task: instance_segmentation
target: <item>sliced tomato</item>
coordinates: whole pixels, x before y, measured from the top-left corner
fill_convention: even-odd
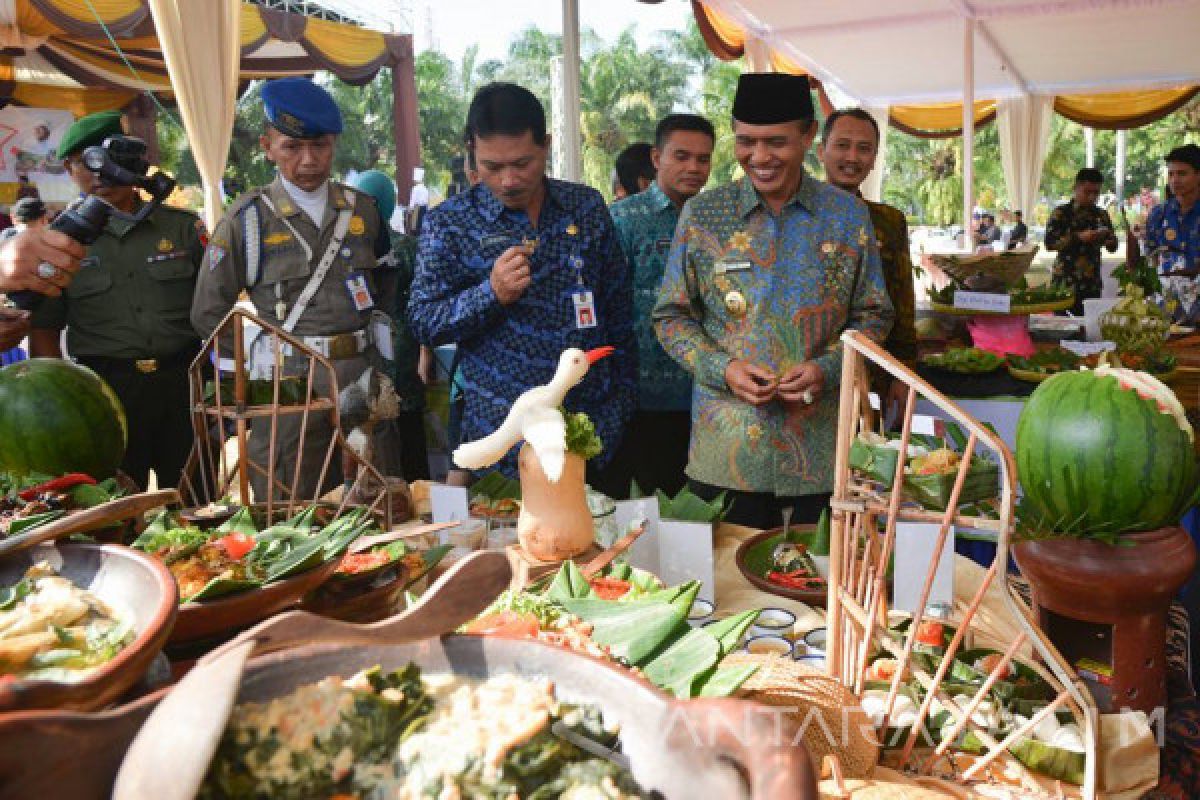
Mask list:
[[[941,622],[927,620],[922,622],[917,631],[916,638],[916,642],[928,646],[942,648],[945,644],[944,636],[945,630],[944,626]]]
[[[826,581],[823,577],[804,574],[803,569],[792,572],[786,572],[772,571],[767,574],[767,581],[785,588],[803,591],[811,591],[824,590],[828,587]]]
[[[337,572],[344,574],[357,574],[369,571],[385,565],[390,561],[390,557],[386,551],[380,550],[362,553],[348,554],[344,556]]]
[[[539,629],[538,619],[532,614],[509,611],[501,611],[477,618],[467,625],[465,629],[465,633],[513,638],[533,638],[537,636]]]
[[[245,534],[238,532],[232,532],[214,542],[224,550],[232,560],[240,560],[255,547],[256,541],[251,537]]]
[[[599,598],[605,600],[615,600],[627,594],[631,588],[631,583],[627,581],[608,577],[597,576],[589,579],[589,583],[595,595]]]

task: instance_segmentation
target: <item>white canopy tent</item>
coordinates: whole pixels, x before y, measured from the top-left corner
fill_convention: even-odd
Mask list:
[[[1013,202],[1028,208],[1040,176],[1050,109],[1054,96],[1166,88],[1183,88],[1200,82],[1200,49],[1194,43],[1200,27],[1200,0],[905,0],[904,4],[866,0],[693,0],[697,16],[719,38],[742,48],[755,70],[807,71],[854,102],[870,108],[929,103],[961,103],[962,128],[971,128],[979,119],[978,99],[997,101],[1006,180]],[[972,136],[964,137],[964,218],[969,220],[972,207]]]

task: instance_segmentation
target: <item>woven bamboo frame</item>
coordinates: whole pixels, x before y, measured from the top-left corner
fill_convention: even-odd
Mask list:
[[[355,490],[372,481],[384,489],[367,508],[389,530],[391,526],[391,491],[386,479],[348,445],[340,427],[337,375],[332,363],[298,338],[235,306],[212,333],[190,367],[189,376],[194,444],[181,480],[180,491],[186,504],[201,505],[225,496],[236,484],[241,501],[250,497],[250,471],[266,476],[266,497],[251,506],[264,514],[267,524],[293,516],[302,507],[320,503],[320,487],[325,483],[335,453],[357,473],[337,504],[328,503],[340,516]],[[282,364],[285,344],[293,355],[306,359],[298,374],[308,399],[302,404],[283,406],[279,405],[282,369],[272,370],[273,402],[268,407],[248,404],[248,366],[243,322],[259,326],[272,345],[273,362]],[[297,492],[304,465],[304,447],[309,430],[309,421],[323,414],[332,425],[333,435],[323,457],[313,497],[300,497]],[[295,415],[301,416],[299,440],[289,482],[279,483],[276,474],[276,443],[280,418]],[[231,379],[214,369],[215,396],[210,404],[204,399],[204,377],[209,365],[222,363],[222,342],[232,342],[234,369],[234,405],[224,404],[220,387]],[[251,423],[270,425],[268,464],[264,466],[251,459],[247,448]],[[212,422],[222,425],[226,419],[234,422],[237,445],[236,463],[229,463],[225,446],[216,446],[207,429]],[[319,395],[316,391],[318,370],[326,373],[328,396]]]
[[[960,776],[965,782],[988,779],[991,762],[1001,758],[1019,770],[1027,787],[1036,785],[1031,772],[1006,751],[1010,744],[1033,729],[1044,716],[1061,708],[1070,712],[1081,730],[1085,746],[1085,772],[1080,794],[1085,800],[1094,800],[1097,793],[1098,710],[1085,686],[1037,625],[1030,609],[1005,579],[1014,514],[1016,469],[1013,455],[996,435],[860,333],[848,330],[842,337],[844,348],[832,509],[828,610],[827,669],[830,675],[861,696],[870,653],[887,649],[899,663],[890,684],[881,730],[885,730],[906,671],[911,673],[926,690],[913,727],[899,754],[900,766],[919,772],[931,772],[964,730],[971,729],[987,749]],[[924,615],[940,555],[929,565],[915,615],[900,642],[888,631],[886,567],[895,545],[896,522],[939,522],[937,554],[955,524],[997,531],[997,555],[958,623],[958,628],[933,676],[912,662],[913,644]],[[902,498],[903,458],[889,492],[856,477],[848,465],[851,445],[860,432],[874,429],[874,415],[866,398],[870,363],[909,387],[902,415],[900,453],[907,452],[917,396],[922,397],[960,424],[969,435],[946,512],[929,512]],[[964,709],[960,709],[941,685],[990,586],[999,577],[1006,606],[1022,631]],[[1055,695],[1044,710],[999,742],[970,718],[1019,649],[1028,641],[1040,662],[1029,664],[1051,685]],[[1001,481],[998,521],[959,514],[958,503],[972,456],[982,447],[991,452],[999,465]],[[913,753],[935,696],[955,719],[950,732],[931,758],[915,759]]]

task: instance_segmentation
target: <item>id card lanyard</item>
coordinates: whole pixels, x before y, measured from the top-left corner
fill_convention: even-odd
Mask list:
[[[583,330],[597,327],[598,323],[593,292],[586,287],[583,274],[584,262],[581,256],[576,252],[569,257],[570,263],[575,272],[576,284],[572,297],[576,330]]]

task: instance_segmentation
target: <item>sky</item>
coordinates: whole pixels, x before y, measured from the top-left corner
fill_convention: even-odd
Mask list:
[[[532,25],[547,33],[562,33],[562,0],[409,0],[411,11],[415,46],[418,51],[429,49],[431,31],[434,46],[457,62],[469,46],[479,43],[479,60],[504,59],[509,42],[522,30]],[[611,41],[628,26],[636,24],[636,36],[642,46],[655,43],[657,30],[682,30],[691,15],[690,3],[685,0],[667,0],[655,5],[629,0],[579,0],[581,30],[591,28],[604,40]]]

